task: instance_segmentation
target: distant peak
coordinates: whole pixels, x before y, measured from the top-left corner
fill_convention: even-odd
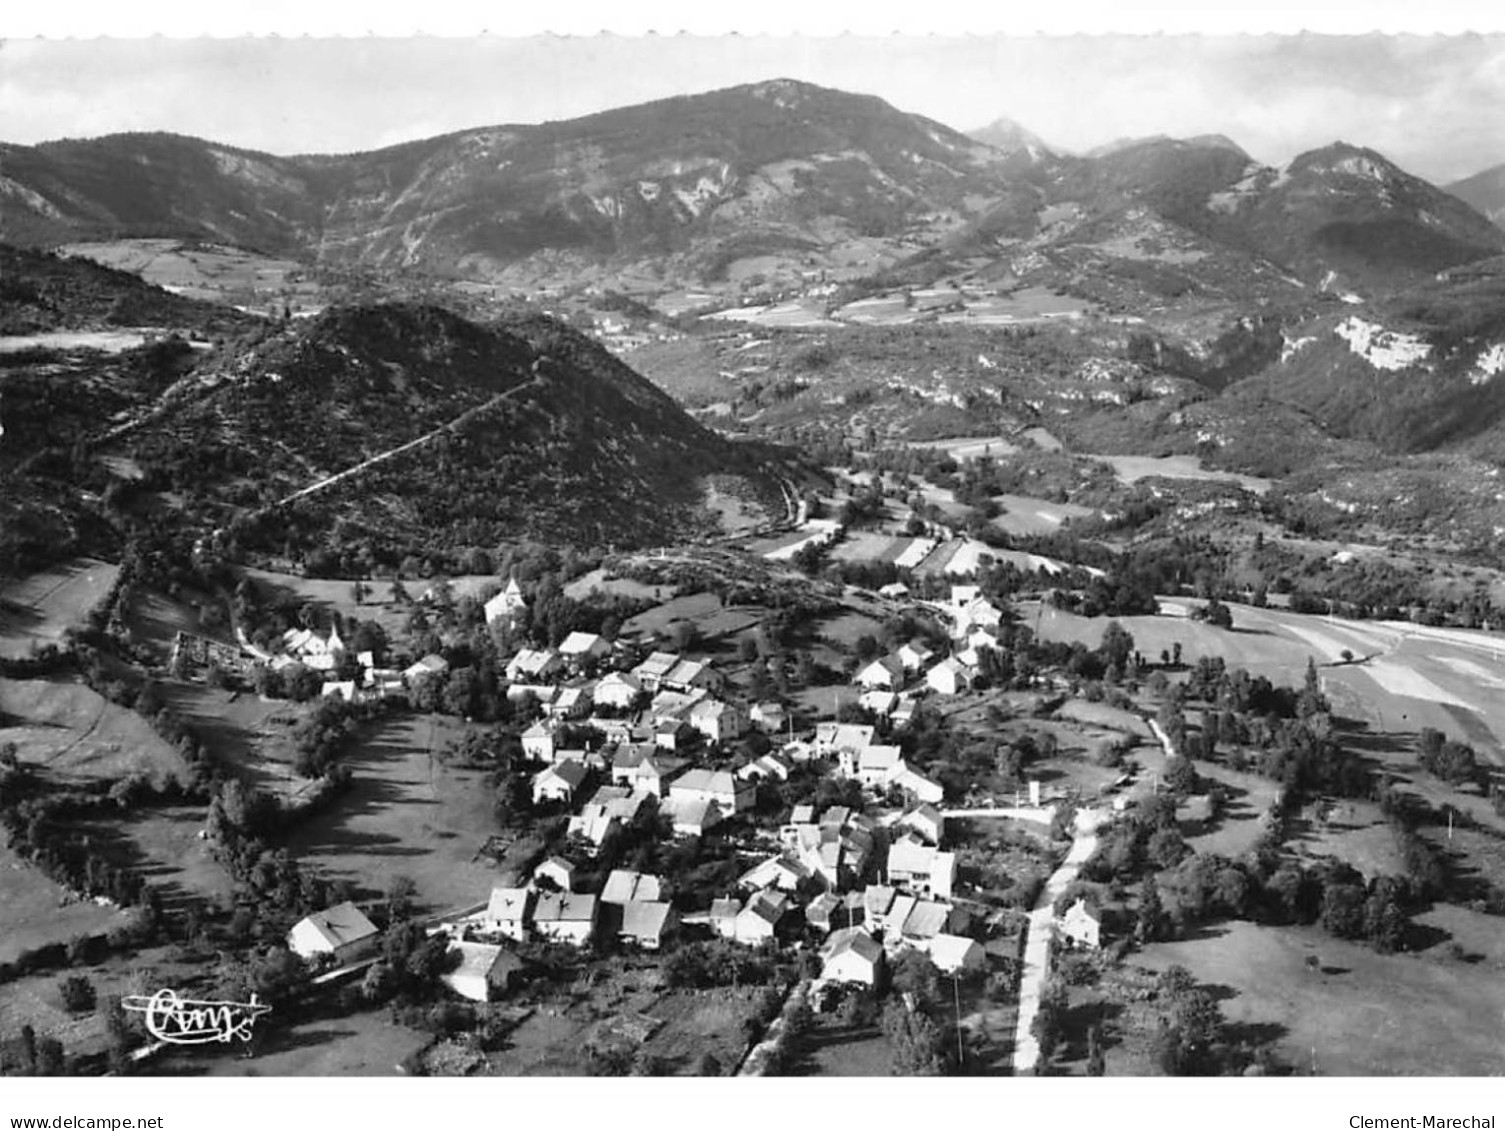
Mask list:
[[[1000,117],[987,125],[968,132],[969,137],[1007,154],[1028,151],[1032,157],[1058,154],[1059,150],[1044,141],[1037,135],[1016,121],[1006,117]]]

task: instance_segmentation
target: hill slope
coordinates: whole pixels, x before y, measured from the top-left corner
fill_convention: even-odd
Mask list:
[[[1498,225],[1505,227],[1505,163],[1482,171],[1472,176],[1445,186],[1447,192],[1461,200]]]
[[[526,538],[573,546],[643,545],[717,531],[714,517],[705,508],[706,479],[717,476],[773,515],[782,514],[782,498],[767,451],[729,443],[694,422],[666,396],[588,339],[544,317],[480,326],[434,306],[378,305],[336,308],[217,357],[176,411],[150,419],[125,440],[126,451],[153,478],[185,498],[189,514],[220,532],[220,550],[233,557],[283,556],[324,569],[368,570],[416,554],[436,562]]]

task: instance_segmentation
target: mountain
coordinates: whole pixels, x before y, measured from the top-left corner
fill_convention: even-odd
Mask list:
[[[0,334],[25,335],[64,330],[96,330],[124,327],[150,327],[184,332],[221,333],[245,328],[255,321],[230,307],[182,297],[146,283],[140,277],[78,257],[62,257],[0,244]]]
[[[1446,191],[1463,201],[1498,225],[1505,227],[1505,163],[1482,171],[1469,177],[1445,186]]]
[[[0,148],[0,237],[33,243],[120,236],[160,236],[236,244],[333,267],[478,279],[525,291],[576,284],[619,289],[630,278],[642,289],[715,288],[780,294],[900,268],[897,280],[922,283],[963,269],[988,283],[1016,281],[1071,291],[1112,310],[1224,302],[1287,301],[1295,293],[1371,296],[1505,249],[1500,230],[1455,197],[1407,173],[1375,152],[1340,143],[1302,155],[1281,170],[1261,165],[1225,136],[1127,138],[1079,158],[1056,152],[1005,118],[969,137],[872,97],[781,79],[615,109],[567,121],[475,129],[358,154],[278,157],[170,135],[143,134]]]
[[[1050,161],[1061,156],[1061,152],[1012,119],[1000,117],[984,127],[968,131],[967,136],[1000,152],[1010,158],[1020,159],[1020,164],[1033,165]]]
[[[180,235],[228,241],[273,251],[299,250],[327,261],[488,276],[535,255],[574,261],[633,261],[685,253],[700,272],[715,276],[737,257],[774,253],[801,254],[847,240],[893,239],[989,190],[1005,155],[925,118],[896,110],[881,100],[784,79],[622,108],[563,122],[477,129],[362,154],[281,158],[168,135],[128,135],[0,149],[6,199],[0,237],[28,242],[106,235]]]
[[[313,318],[274,322],[242,318],[217,346],[168,338],[117,354],[73,350],[14,356],[0,371],[0,472],[5,482],[0,565],[18,569],[53,552],[117,550],[121,525],[144,520],[190,546],[203,539],[236,560],[286,560],[316,571],[338,561],[363,570],[416,555],[454,573],[467,552],[531,539],[575,547],[638,546],[719,533],[725,516],[741,527],[784,516],[783,453],[759,444],[733,442],[693,421],[674,401],[591,340],[551,318],[521,312],[482,326],[431,304],[370,304],[333,307]],[[5,285],[43,290],[26,268],[94,280],[91,302],[102,313],[147,285],[87,263],[9,252]],[[203,307],[162,293],[161,302]]]
[[[1366,289],[1416,282],[1444,269],[1499,254],[1505,247],[1505,234],[1468,206],[1437,187],[1406,172],[1375,151],[1340,142],[1302,154],[1281,170],[1258,168],[1207,203],[1218,219],[1207,230],[1243,242],[1326,290],[1345,285]]]

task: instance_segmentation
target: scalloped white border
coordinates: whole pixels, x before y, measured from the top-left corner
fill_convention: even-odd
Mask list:
[[[791,0],[634,0],[551,0],[545,4],[508,0],[55,0],[0,5],[0,37],[263,35],[301,36],[536,35],[750,34],[836,35],[846,32],[873,35],[900,34],[1247,33],[1273,32],[1462,34],[1505,31],[1505,5],[1484,0],[1278,0],[1050,0]]]

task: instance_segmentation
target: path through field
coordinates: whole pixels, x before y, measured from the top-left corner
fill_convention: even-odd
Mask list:
[[[349,468],[326,477],[279,500],[276,506],[280,507],[323,490],[358,474],[373,466],[426,444],[445,432],[454,430],[526,389],[537,386],[542,378],[536,375],[527,381],[501,393],[482,404],[468,409],[452,420],[414,439],[371,457]]]

